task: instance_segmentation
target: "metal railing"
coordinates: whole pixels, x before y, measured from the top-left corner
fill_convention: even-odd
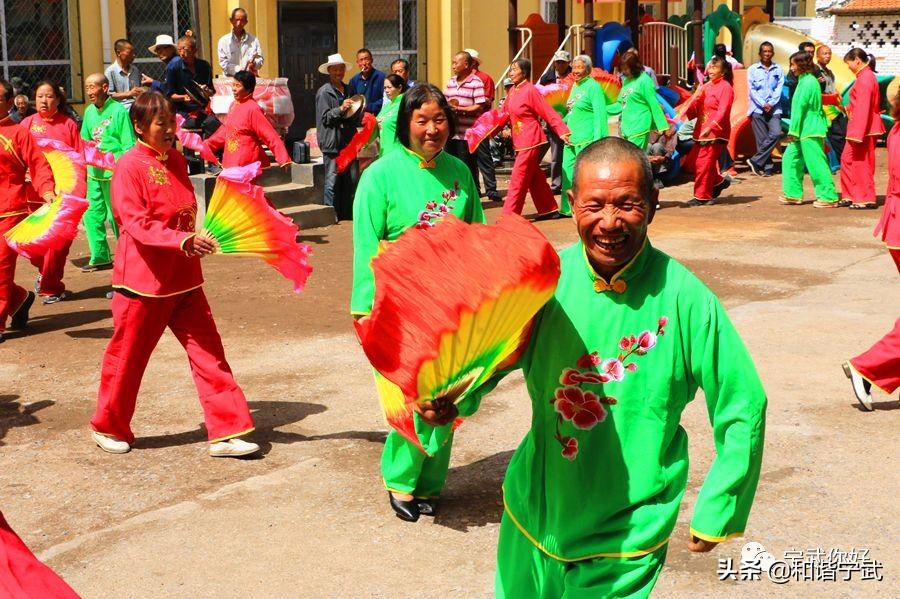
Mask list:
[[[498,101],[505,97],[506,91],[503,86],[503,81],[508,75],[512,62],[526,55],[529,60],[531,59],[531,49],[530,45],[533,39],[533,32],[530,28],[524,27],[516,27],[515,30],[519,32],[520,38],[520,48],[503,72],[500,77],[495,80],[497,85],[497,91],[495,95]]]
[[[571,54],[572,58],[583,53],[583,42],[584,24],[574,24],[567,29],[567,34],[554,53],[565,50],[571,39],[572,45]],[[550,60],[544,69],[535,77],[535,81],[538,80],[552,68],[554,60],[552,55]]]
[[[691,44],[688,33],[687,28],[670,23],[656,22],[649,22],[641,25],[641,33],[639,37],[639,53],[643,64],[652,68],[659,75],[670,76],[673,72],[669,50],[673,46],[678,48],[677,60],[680,68],[686,65],[689,59]]]

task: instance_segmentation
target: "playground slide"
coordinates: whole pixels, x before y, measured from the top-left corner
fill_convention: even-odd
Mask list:
[[[758,59],[758,47],[764,41],[768,41],[773,44],[775,52],[774,61],[787,71],[791,54],[798,51],[798,44],[807,41],[812,42],[818,46],[820,42],[797,31],[774,23],[764,23],[755,25],[749,28],[744,39],[744,50],[745,64],[751,64]],[[829,66],[834,73],[838,92],[843,92],[845,88],[855,80],[854,75],[843,61],[841,56],[833,56]]]

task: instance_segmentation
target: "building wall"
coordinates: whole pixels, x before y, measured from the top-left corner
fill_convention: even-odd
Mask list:
[[[900,73],[900,37],[900,13],[891,15],[873,15],[835,16],[825,21],[831,21],[830,36],[831,45],[835,58],[840,58],[853,47],[861,47],[876,57],[878,73]],[[829,32],[827,25],[823,31]]]

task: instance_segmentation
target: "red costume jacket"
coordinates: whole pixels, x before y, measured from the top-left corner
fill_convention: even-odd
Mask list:
[[[114,261],[112,280],[113,287],[149,297],[165,297],[183,293],[201,286],[203,281],[199,257],[187,255],[183,249],[185,242],[195,235],[196,202],[184,157],[173,148],[162,155],[140,141],[134,147],[119,158],[111,182],[111,201],[115,217],[120,229],[120,236]]]
[[[548,142],[539,119],[545,120],[555,133],[561,137],[570,132],[568,128],[559,115],[544,99],[532,83],[526,80],[511,88],[504,102],[503,109],[510,117],[513,147],[515,151],[520,151],[535,148]]]
[[[887,142],[888,152],[888,185],[882,215],[874,233],[876,237],[880,236],[889,249],[900,249],[900,123],[896,123],[889,133]]]
[[[29,212],[28,206],[29,198],[35,202],[34,191],[41,197],[48,193],[54,193],[55,186],[53,176],[49,164],[28,130],[15,123],[8,116],[0,120],[0,218],[22,214]],[[31,183],[26,182],[26,173],[29,169],[31,174]]]
[[[881,136],[885,131],[884,125],[880,116],[880,91],[875,73],[868,67],[864,67],[858,74],[855,82],[850,91],[850,102],[847,108],[848,119],[846,139],[856,142],[861,142],[868,136]]]
[[[261,144],[264,143],[271,150],[280,166],[290,163],[291,159],[282,140],[255,101],[249,97],[242,101],[235,101],[231,106],[225,125],[221,127],[205,142],[209,149],[213,151],[224,149],[222,162],[222,167],[245,166],[255,161],[260,161],[264,169],[271,164]]]
[[[697,121],[693,131],[693,138],[697,141],[728,141],[731,133],[731,110],[734,98],[734,87],[722,77],[716,80],[708,82],[704,86],[702,101],[696,103],[695,114]]]
[[[83,144],[78,126],[74,120],[67,115],[56,112],[49,118],[45,119],[38,112],[22,120],[20,126],[28,130],[37,138],[48,138],[62,142],[74,150],[81,151]]]

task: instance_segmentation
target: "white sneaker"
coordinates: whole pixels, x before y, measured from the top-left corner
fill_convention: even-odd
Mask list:
[[[254,443],[244,441],[238,438],[233,438],[223,441],[217,442],[210,444],[209,451],[210,456],[215,457],[238,457],[250,455],[259,451],[260,447]]]
[[[860,375],[852,366],[849,362],[844,362],[843,367],[845,375],[850,379],[853,390],[856,397],[865,410],[870,411],[874,411],[872,404],[872,398],[870,392],[871,384]]]
[[[95,442],[103,451],[114,454],[123,454],[129,452],[131,448],[128,443],[117,439],[116,438],[93,431],[92,433],[92,437]]]

